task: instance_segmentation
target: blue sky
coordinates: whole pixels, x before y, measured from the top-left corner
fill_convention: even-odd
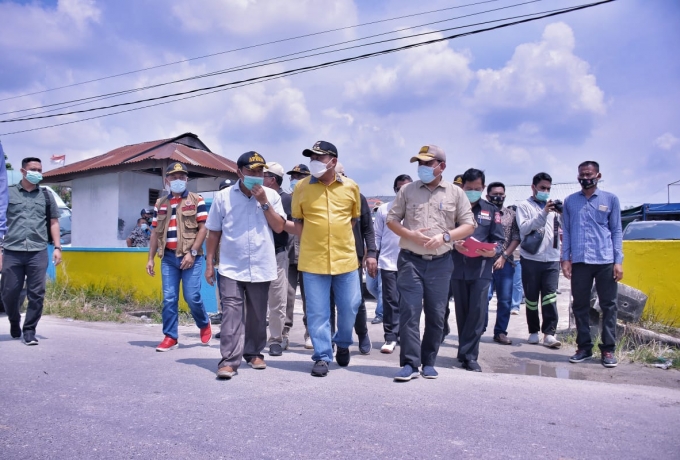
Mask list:
[[[321,139],[335,143],[348,175],[357,181],[366,195],[390,194],[393,177],[404,172],[415,176],[416,168],[407,161],[424,143],[443,146],[448,156],[447,178],[472,166],[486,170],[488,182],[498,180],[510,184],[528,184],[535,172],[546,171],[558,182],[574,181],[578,163],[589,158],[600,162],[605,188],[618,194],[624,205],[666,201],[666,184],[680,179],[680,60],[675,49],[680,41],[680,3],[674,0],[620,0],[595,8],[478,35],[147,109],[50,129],[0,137],[13,164],[26,156],[37,156],[48,162],[51,154],[66,154],[69,164],[124,145],[194,132],[214,151],[232,159],[251,149],[287,168],[305,160],[300,151]],[[118,0],[0,1],[0,100],[0,113],[178,79],[337,42],[515,4],[522,0],[503,0],[260,47],[21,98],[7,98],[161,64],[308,33],[475,2],[468,1],[344,0],[213,0],[199,4],[184,0]],[[349,51],[179,84],[106,101],[126,101],[278,71],[358,53]],[[419,32],[586,3],[578,0],[543,0],[518,7],[415,29]],[[0,133],[47,125],[47,121],[0,124]],[[680,187],[671,188],[671,201],[680,201]],[[64,121],[78,120],[83,115],[72,115]]]

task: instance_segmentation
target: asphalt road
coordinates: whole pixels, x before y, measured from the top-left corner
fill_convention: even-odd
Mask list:
[[[350,367],[341,369],[332,363],[328,378],[311,378],[311,351],[303,349],[301,321],[294,327],[292,348],[280,358],[266,357],[268,369],[255,371],[244,364],[231,381],[216,381],[214,374],[220,356],[217,340],[207,347],[200,344],[196,327],[180,327],[181,348],[164,354],[153,351],[161,337],[160,325],[73,322],[45,316],[38,327],[39,346],[29,347],[10,339],[7,319],[0,316],[0,459],[239,458],[650,458],[677,458],[680,451],[680,386],[670,383],[662,387],[588,381],[588,373],[605,376],[627,374],[625,366],[612,371],[593,362],[570,377],[564,369],[568,349],[553,355],[537,346],[501,347],[485,339],[482,349],[484,373],[471,373],[455,367],[455,336],[449,336],[438,361],[439,379],[396,383],[391,380],[397,368],[398,356],[379,354],[379,326],[371,326],[375,347],[369,356],[360,356],[354,347]],[[540,374],[541,367],[554,369],[543,376],[493,372],[494,353],[517,360]],[[527,349],[537,357],[511,356]],[[664,376],[680,374],[675,371],[655,371]]]

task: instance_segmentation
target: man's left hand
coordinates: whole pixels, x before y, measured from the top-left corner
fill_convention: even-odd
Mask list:
[[[192,253],[187,253],[183,258],[179,268],[182,270],[192,268],[194,264],[194,257],[190,254]]]
[[[251,193],[261,205],[265,204],[269,201],[268,200],[265,189],[262,186],[255,184],[251,190]]]
[[[367,257],[365,261],[365,264],[368,275],[372,278],[376,278],[378,270],[377,261],[377,259],[372,257]]]
[[[62,260],[61,251],[60,249],[55,249],[53,252],[53,262],[55,266],[59,265],[60,264]]]
[[[614,280],[618,282],[622,280],[623,276],[623,269],[621,264],[614,264],[613,270],[614,276]]]

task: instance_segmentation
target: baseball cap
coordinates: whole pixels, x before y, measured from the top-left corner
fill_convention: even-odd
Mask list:
[[[454,177],[454,181],[453,182],[458,185],[462,185],[463,183],[463,175],[461,174],[459,174]]]
[[[146,214],[153,214],[153,210],[149,209],[145,209],[143,208],[140,213],[140,216],[144,216]]]
[[[249,169],[256,169],[265,167],[266,163],[263,157],[258,153],[254,151],[251,151],[244,153],[238,158],[237,163],[237,167],[240,168],[245,167]]]
[[[166,169],[166,175],[178,172],[184,173],[188,175],[188,170],[185,165],[179,162],[174,162],[169,165]]]
[[[446,155],[444,151],[439,147],[435,145],[426,145],[421,148],[418,154],[410,159],[410,162],[413,163],[419,161],[426,161],[437,160],[442,162],[446,162]]]
[[[220,182],[218,190],[222,190],[232,185],[232,181],[230,179],[226,179]]]
[[[317,141],[314,145],[311,150],[307,149],[303,150],[303,155],[309,158],[312,154],[329,155],[336,157],[338,157],[338,152],[335,146],[329,142],[323,141]]]
[[[283,177],[285,173],[283,168],[279,163],[275,162],[270,162],[266,164],[266,171],[274,174],[280,177]]]
[[[310,171],[307,165],[303,164],[299,164],[294,167],[289,171],[285,174],[291,174],[296,173],[306,175],[310,175]]]

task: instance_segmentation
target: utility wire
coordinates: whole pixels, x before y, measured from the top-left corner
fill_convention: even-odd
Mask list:
[[[199,89],[133,102],[116,105],[118,106],[144,102],[190,94],[202,91],[215,90],[211,93],[232,89],[237,85],[243,86],[282,77],[361,60],[377,56],[384,55],[463,37],[491,31],[577,11],[612,2],[616,0],[602,0],[602,1],[570,7],[536,17],[529,18],[485,28],[462,33],[418,43],[406,45],[401,47],[388,49],[314,65],[268,75]],[[120,113],[136,110],[208,94],[210,93],[201,93],[186,97],[126,110],[68,122],[1,134],[8,135],[40,130],[89,120],[113,115]]]
[[[502,10],[539,2],[544,0],[530,0],[525,2],[456,17],[445,19],[368,36],[327,45],[287,54],[207,73],[185,78],[143,87],[109,93],[40,106],[0,113],[0,115],[4,115],[42,109],[50,107],[62,106],[40,112],[42,114],[86,104],[91,102],[143,91],[173,84],[244,70],[271,65],[289,61],[282,58],[299,55],[346,44],[401,32],[407,30],[422,27]],[[469,27],[489,23],[483,22],[466,26],[450,28],[394,39],[399,40],[424,35],[438,33],[458,28]],[[311,57],[354,48],[356,47],[348,47],[341,49],[303,56],[299,58]],[[357,46],[357,47],[368,46],[375,44],[384,43],[384,41],[378,41]],[[494,22],[528,16],[524,15],[488,22]],[[18,117],[11,120],[16,122],[25,118]]]
[[[445,11],[496,2],[501,0],[486,0],[473,3],[444,8],[379,20],[312,33],[281,39],[243,47],[209,54],[158,65],[98,78],[53,88],[19,95],[1,99],[0,102],[58,90],[109,79],[174,65],[244,50],[256,48],[320,35],[387,22]]]

